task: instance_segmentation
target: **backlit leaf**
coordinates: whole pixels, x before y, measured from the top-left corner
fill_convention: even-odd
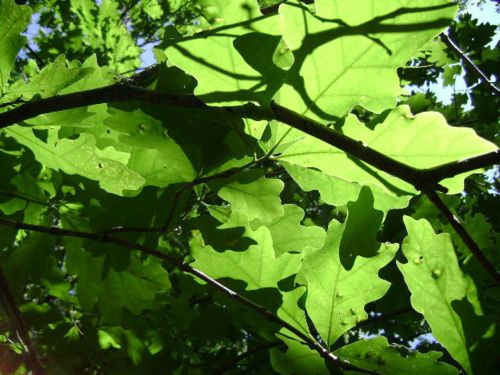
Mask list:
[[[308,292],[306,302],[306,310],[319,333],[328,346],[334,343],[342,334],[362,321],[368,318],[364,308],[366,304],[382,297],[388,290],[390,283],[381,279],[377,276],[380,269],[393,259],[398,245],[382,244],[376,255],[370,258],[357,257],[351,270],[345,269],[341,262],[339,250],[344,230],[344,226],[335,220],[330,223],[324,247],[318,250],[305,251],[305,256],[299,276],[307,283]]]
[[[403,252],[408,261],[407,263],[397,263],[411,292],[411,302],[415,310],[423,314],[430,326],[433,334],[439,341],[464,368],[468,373],[472,373],[466,338],[461,318],[453,308],[452,302],[462,300],[475,288],[460,270],[454,250],[448,234],[435,234],[429,223],[423,219],[418,221],[406,216],[404,219],[408,234],[402,245]]]

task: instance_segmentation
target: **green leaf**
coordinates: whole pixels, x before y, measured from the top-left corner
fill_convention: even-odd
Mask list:
[[[477,136],[471,128],[453,127],[447,124],[443,116],[436,112],[426,112],[413,116],[408,106],[403,105],[391,111],[383,122],[371,130],[364,125],[353,115],[348,116],[342,129],[343,133],[388,156],[415,168],[428,168],[498,150],[495,145]],[[280,158],[286,162],[304,167],[317,168],[325,174],[362,185],[376,185],[386,193],[399,197],[416,194],[414,188],[409,184],[376,169],[321,141],[297,131],[290,133],[289,137],[297,140],[285,150]],[[443,181],[442,184],[448,188],[450,194],[457,193],[463,189],[463,181],[465,177],[476,172],[471,171]]]
[[[287,350],[284,354],[279,348],[272,348],[270,351],[271,363],[274,369],[279,373],[285,375],[305,374],[318,375],[329,375],[330,373],[326,367],[324,360],[319,356],[318,352],[312,350],[299,342],[280,335],[277,336],[287,345]],[[287,334],[288,334],[288,330],[284,330]]]
[[[205,272],[210,276],[217,279],[224,278],[230,278],[245,281],[247,290],[252,290],[264,288],[276,288],[279,281],[297,272],[303,255],[286,253],[276,259],[271,235],[267,227],[261,227],[256,230],[250,229],[245,214],[240,211],[233,211],[231,221],[223,227],[246,227],[245,236],[253,240],[257,244],[250,245],[246,251],[230,251],[218,252],[209,246],[203,246],[199,240],[191,244],[191,253],[195,260],[192,266]]]
[[[304,212],[301,208],[291,204],[283,205],[284,215],[275,219],[268,227],[271,234],[276,255],[278,257],[287,252],[295,252],[300,253],[307,246],[319,248],[324,244],[325,232],[322,227],[312,226],[302,226],[300,223],[304,217]]]
[[[298,1],[287,2],[280,7],[281,21],[284,26],[283,38],[292,51],[295,61],[289,72],[286,84],[278,93],[277,100],[281,105],[291,108],[300,113],[318,119],[329,119],[346,115],[355,105],[360,105],[370,111],[378,113],[396,105],[396,98],[402,94],[396,69],[404,64],[414,53],[420,47],[430,40],[448,25],[455,14],[457,8],[445,0],[393,0],[374,3],[370,0],[359,0],[354,7],[352,3],[336,0],[316,0],[314,13]]]
[[[44,278],[51,268],[57,266],[51,249],[54,245],[54,238],[36,233],[29,235],[7,259],[3,261],[2,267],[5,271],[12,289],[17,294],[22,292],[28,282],[39,282]]]
[[[248,101],[268,101],[278,89],[286,75],[285,69],[290,62],[292,57],[287,47],[283,44],[278,30],[279,24],[277,17],[272,15],[262,16],[256,0],[203,0],[200,5],[204,9],[205,17],[214,22],[210,30],[205,30],[188,38],[167,41],[166,55],[171,63],[198,79],[198,84],[194,93],[204,101],[212,103],[240,103]]]
[[[277,315],[283,320],[290,324],[304,333],[304,334],[309,335],[309,329],[307,323],[305,311],[299,307],[299,300],[305,292],[306,288],[304,287],[299,287],[289,292],[282,292],[283,302],[278,310]],[[290,335],[295,336],[294,334],[290,332]]]
[[[45,192],[42,190],[40,182],[36,180],[29,174],[25,172],[21,172],[8,181],[11,186],[5,187],[8,191],[12,190],[14,197],[8,201],[0,204],[0,210],[4,212],[6,215],[10,215],[16,212],[22,211],[24,222],[35,224],[40,224],[43,220],[42,214],[48,210],[49,206]]]
[[[105,258],[101,256],[95,256],[82,247],[82,240],[65,238],[65,243],[68,248],[66,265],[69,273],[77,275],[77,296],[83,308],[90,310],[97,303],[103,318],[106,322],[120,322],[124,307],[133,314],[140,315],[146,308],[151,308],[157,294],[169,290],[171,286],[167,272],[158,260],[150,259],[143,262],[133,255],[125,269],[118,271],[105,265]]]
[[[459,374],[458,369],[446,363],[438,361],[443,353],[432,351],[425,353],[420,353],[417,351],[413,351],[401,345],[395,344],[390,345],[385,337],[376,337],[371,339],[358,341],[340,348],[335,351],[336,355],[345,360],[358,367],[378,373],[386,375],[397,375],[401,374],[416,375],[424,374],[435,375],[444,375]]]
[[[143,355],[145,354],[146,348],[141,338],[136,335],[134,331],[125,329],[120,326],[111,326],[99,329],[97,333],[100,346],[104,349],[111,347],[118,349],[124,348],[128,355],[134,365],[138,365],[141,361]]]
[[[13,0],[0,1],[0,49],[1,53],[0,60],[0,94],[3,94],[3,91],[9,79],[11,70],[18,52],[26,42],[26,37],[20,35],[26,28],[30,22],[31,14],[31,8],[27,6],[17,6]]]
[[[145,182],[144,178],[136,172],[129,169],[123,164],[108,157],[100,157],[97,153],[95,147],[95,138],[89,134],[81,134],[79,138],[75,140],[64,139],[58,140],[55,130],[49,130],[47,142],[41,140],[35,136],[32,129],[16,125],[5,129],[6,133],[21,144],[29,148],[34,154],[36,159],[45,166],[56,170],[60,170],[68,174],[76,174],[99,182],[102,189],[115,194],[122,195],[125,190],[138,190]],[[108,150],[112,153],[116,155],[116,151]]]
[[[122,15],[119,9],[120,2],[113,0],[104,0],[99,3],[89,0],[71,1],[72,13],[78,17],[76,25],[83,35],[82,46],[91,45],[93,50],[98,51],[103,55],[102,57],[111,66],[119,71],[128,71],[140,67],[140,49],[136,44],[129,31],[122,21]]]
[[[263,172],[259,170],[254,170],[240,173],[234,177],[232,181],[226,184],[218,191],[218,195],[223,199],[229,202],[232,210],[242,210],[251,222],[256,219],[265,225],[270,224],[277,217],[283,216],[284,212],[284,208],[281,204],[280,194],[283,188],[283,182],[277,179],[271,179],[265,178]]]
[[[42,98],[50,97],[58,93],[62,93],[65,89],[78,81],[85,78],[90,75],[94,75],[95,67],[91,66],[80,66],[76,63],[68,63],[64,55],[59,55],[54,61],[43,68],[40,73],[35,76],[27,84],[23,80],[19,80],[9,88],[8,94],[18,96],[22,95],[23,99],[29,99],[36,95]],[[37,120],[30,120],[36,122]]]
[[[365,305],[382,297],[389,290],[390,283],[378,277],[378,271],[393,259],[398,246],[394,244],[382,244],[376,255],[370,258],[357,258],[354,262],[352,269],[348,270],[342,265],[339,250],[345,227],[334,219],[328,228],[326,241],[322,249],[308,251],[306,248],[303,264],[299,274],[300,279],[306,282],[308,290],[306,302],[306,309],[314,325],[324,341],[329,346],[335,342],[342,334],[368,317],[364,309]],[[356,252],[356,248],[350,251]]]
[[[303,191],[310,191],[317,190],[324,202],[333,206],[345,206],[347,202],[356,200],[363,186],[353,182],[349,182],[342,179],[327,174],[320,171],[281,161],[281,163],[286,170]],[[390,209],[401,209],[407,207],[411,196],[397,196],[390,193],[374,184],[366,184],[372,192],[374,201],[374,208],[384,212],[384,216]]]
[[[13,91],[28,97],[36,95],[40,85],[44,91],[43,96],[51,96],[57,93],[60,94],[83,91],[113,84],[116,80],[115,74],[107,67],[99,67],[96,55],[90,55],[83,63],[75,62],[68,63],[63,56],[59,56],[54,63],[49,65],[45,68],[26,85],[16,85]],[[42,114],[34,118],[24,121],[24,123],[41,128],[52,126],[61,126],[60,137],[69,137],[82,132],[88,132],[101,137],[106,129],[103,125],[104,119],[109,116],[107,112],[107,104],[99,104],[97,105],[87,106],[61,111]]]
[[[367,187],[363,187],[356,202],[347,203],[348,216],[344,224],[344,229],[339,250],[341,262],[346,269],[350,270],[357,256],[368,258],[377,255],[379,244],[376,239],[383,217],[383,213],[373,208],[373,196]],[[358,235],[360,228],[363,228],[363,236]]]
[[[448,54],[446,45],[438,38],[434,38],[436,39],[431,40],[422,47],[422,51],[424,55],[428,55],[426,60],[432,63],[439,67],[446,66],[455,62]]]
[[[132,170],[137,172],[146,179],[146,184],[155,186],[162,187],[175,183],[192,181],[196,176],[194,168],[180,147],[170,138],[144,134],[138,134],[126,137],[120,137],[121,140],[132,147],[130,159],[127,166]]]
[[[480,249],[486,254],[488,259],[500,261],[500,254],[496,251],[493,239],[495,232],[492,227],[487,221],[485,215],[478,213],[473,216],[470,214],[466,214],[461,221],[464,228],[471,236]],[[464,254],[471,255],[470,251],[456,232],[451,227],[451,225],[447,225],[446,227],[454,243],[457,247],[460,253]]]
[[[157,0],[149,0],[144,7],[144,12],[149,15],[152,19],[158,19],[163,15],[163,11],[160,5]]]
[[[189,224],[193,231],[198,231],[201,233],[203,240],[203,246],[208,245],[218,251],[223,251],[229,249],[239,251],[244,251],[252,244],[256,242],[251,239],[244,236],[245,231],[245,227],[234,227],[230,225],[226,228],[227,225],[223,225],[219,226],[220,222],[215,219],[211,216],[203,215],[191,220]]]
[[[453,309],[452,302],[468,297],[474,302],[475,287],[460,270],[454,249],[448,234],[444,233],[436,235],[428,222],[423,219],[417,221],[405,215],[404,220],[408,235],[403,242],[403,252],[408,261],[406,264],[398,263],[399,268],[411,293],[411,302],[414,309],[423,314],[437,340],[446,348],[454,359],[461,364],[468,373],[472,374],[470,359],[467,346],[467,340],[463,327],[460,315]]]
[[[32,119],[25,121],[26,124],[38,127],[39,128],[55,126],[64,126],[87,127],[92,126],[92,123],[88,123],[88,119],[92,117],[93,113],[88,110],[88,107],[80,107],[80,108],[43,114]]]

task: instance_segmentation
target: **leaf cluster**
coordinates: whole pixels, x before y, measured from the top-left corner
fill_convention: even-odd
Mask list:
[[[404,374],[491,374],[498,371],[499,256],[498,161],[498,49],[489,45],[496,31],[492,25],[481,24],[446,0],[328,1],[259,1],[254,0],[28,1],[0,0],[0,262],[0,374]],[[452,85],[461,76],[467,85],[466,92],[455,92],[450,104],[443,103],[428,84]],[[154,43],[155,65],[141,66],[141,53]]]

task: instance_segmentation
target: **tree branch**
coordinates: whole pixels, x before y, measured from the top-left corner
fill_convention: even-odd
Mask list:
[[[204,109],[218,113],[226,112],[236,114],[242,117],[258,120],[271,120],[272,116],[262,108],[251,104],[221,107],[210,107],[195,96],[190,94],[171,94],[148,89],[129,83],[137,81],[137,76],[148,78],[154,70],[147,69],[133,77],[127,78],[120,82],[100,88],[87,90],[30,101],[10,110],[0,113],[0,129],[22,122],[40,115],[85,106],[107,103],[129,101],[134,100],[176,107]]]
[[[0,113],[0,129],[16,123],[20,123],[26,120],[42,114],[49,113],[85,106],[105,103],[136,100],[161,104],[166,105],[178,106],[188,108],[206,108],[207,106],[201,101],[192,95],[176,95],[158,92],[131,85],[127,83],[117,83],[112,85],[100,88],[82,91],[35,100],[26,103],[6,112]],[[134,78],[124,79],[125,82]]]
[[[494,95],[500,94],[500,89],[487,77],[485,73],[481,71],[477,65],[468,57],[450,37],[444,33],[440,33],[440,38],[447,47],[466,65],[470,68],[473,74],[488,85],[489,85]]]
[[[15,330],[26,350],[27,357],[27,365],[34,375],[44,375],[45,371],[37,351],[34,346],[21,313],[18,307],[7,280],[0,265],[0,299],[5,307],[5,310],[10,319]]]
[[[414,185],[417,189],[422,190],[425,188],[436,188],[436,182],[427,180],[425,171],[414,168],[387,156],[371,148],[364,145],[361,141],[357,141],[322,124],[299,114],[272,101],[271,106],[276,119],[292,127],[300,130],[337,148],[379,169]]]
[[[258,120],[270,120],[275,119],[315,137],[381,170],[397,177],[413,185],[418,190],[432,190],[446,191],[444,187],[437,185],[440,179],[498,162],[500,155],[497,151],[492,153],[461,161],[454,162],[428,169],[417,169],[389,157],[367,146],[318,122],[296,113],[273,102],[270,111],[250,103],[236,106],[214,107],[209,106],[193,95],[185,94],[172,94],[146,89],[128,83],[138,81],[133,77],[106,87],[62,95],[31,101],[0,114],[0,129],[24,121],[42,114],[54,112],[84,106],[106,103],[135,100],[170,106],[201,109],[218,113],[231,113],[240,117]],[[150,76],[150,70],[137,75]]]
[[[500,163],[500,149],[489,153],[454,162],[447,163],[436,167],[430,168],[425,170],[424,173],[430,181],[438,181],[455,176],[459,174],[481,168],[486,168]]]
[[[326,361],[344,370],[350,370],[368,374],[377,375],[378,373],[372,371],[359,368],[340,358],[323,347],[320,343],[311,336],[303,332],[280,318],[271,311],[241,295],[199,270],[184,262],[156,249],[137,243],[110,236],[111,235],[64,229],[56,227],[46,227],[38,225],[23,223],[0,217],[0,225],[8,226],[13,228],[39,232],[57,236],[62,236],[82,238],[103,242],[115,243],[129,249],[134,249],[160,259],[169,265],[173,265],[182,271],[192,275],[204,281],[230,298],[255,311],[267,320],[273,322],[282,327],[288,330],[306,343],[311,349],[315,351]]]
[[[457,218],[439,197],[435,191],[430,190],[425,192],[430,201],[436,206],[445,218],[451,225],[467,247],[482,266],[490,275],[497,284],[500,284],[500,274],[480,250],[478,246]]]

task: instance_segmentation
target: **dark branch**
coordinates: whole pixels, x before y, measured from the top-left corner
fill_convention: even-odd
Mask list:
[[[19,338],[26,349],[28,368],[32,371],[34,375],[44,375],[45,371],[37,351],[34,346],[28,331],[27,326],[18,307],[7,280],[4,275],[0,266],[0,298],[5,308],[5,310]]]
[[[456,217],[439,197],[435,191],[426,191],[425,193],[429,199],[439,210],[445,218],[451,225],[467,247],[482,266],[490,275],[497,284],[500,284],[500,274],[480,250],[478,246]]]
[[[455,176],[459,174],[481,168],[486,168],[500,163],[500,149],[489,153],[466,159],[445,164],[425,170],[426,178],[431,181],[438,181]]]
[[[444,33],[440,33],[440,38],[447,47],[466,65],[470,68],[473,74],[488,85],[489,85],[493,93],[497,95],[500,94],[500,89],[487,77],[485,73],[481,71],[477,65],[468,57],[450,37]]]
[[[436,188],[436,181],[429,181],[424,170],[420,170],[407,165],[389,157],[369,147],[364,145],[361,141],[357,141],[322,124],[299,114],[277,104],[272,101],[271,105],[275,118],[280,121],[304,132],[333,146],[379,169],[414,185],[417,189],[422,190],[425,188]]]
[[[28,102],[14,109],[4,112],[0,114],[0,129],[16,123],[20,123],[26,120],[45,113],[50,113],[73,108],[104,103],[134,100],[138,100],[169,105],[191,108],[203,108],[207,106],[195,97],[190,95],[175,95],[157,92],[126,84],[118,83],[113,85],[95,89],[82,91],[63,95],[57,95],[52,97]]]
[[[209,106],[193,95],[185,94],[170,94],[147,89],[129,83],[137,80],[133,77],[110,86],[42,99],[29,102],[0,114],[0,129],[18,123],[45,113],[49,113],[84,106],[105,103],[135,100],[170,106],[202,109],[208,111],[231,113],[240,117],[258,120],[270,120],[275,119],[315,137],[357,158],[362,161],[403,180],[411,184],[418,190],[430,190],[447,191],[437,183],[442,179],[480,167],[484,167],[498,162],[499,153],[495,152],[475,158],[450,163],[425,170],[417,169],[389,157],[363,144],[320,123],[292,111],[273,102],[270,111],[250,103],[244,105],[220,107],[213,107]],[[150,70],[138,74],[142,76],[150,76]]]
[[[129,249],[134,249],[162,260],[168,265],[174,266],[182,271],[190,274],[204,281],[230,298],[235,300],[241,304],[250,308],[258,313],[267,320],[275,323],[281,327],[285,328],[291,332],[306,343],[311,349],[316,351],[324,360],[333,364],[345,370],[351,370],[369,374],[376,374],[378,373],[359,368],[340,358],[326,349],[317,341],[312,337],[293,326],[262,306],[257,304],[222,284],[201,271],[191,266],[187,263],[158,250],[141,244],[125,240],[105,234],[64,229],[56,227],[48,227],[18,222],[8,219],[0,217],[0,225],[8,226],[13,228],[50,234],[50,235],[83,238],[103,242],[115,243]]]

